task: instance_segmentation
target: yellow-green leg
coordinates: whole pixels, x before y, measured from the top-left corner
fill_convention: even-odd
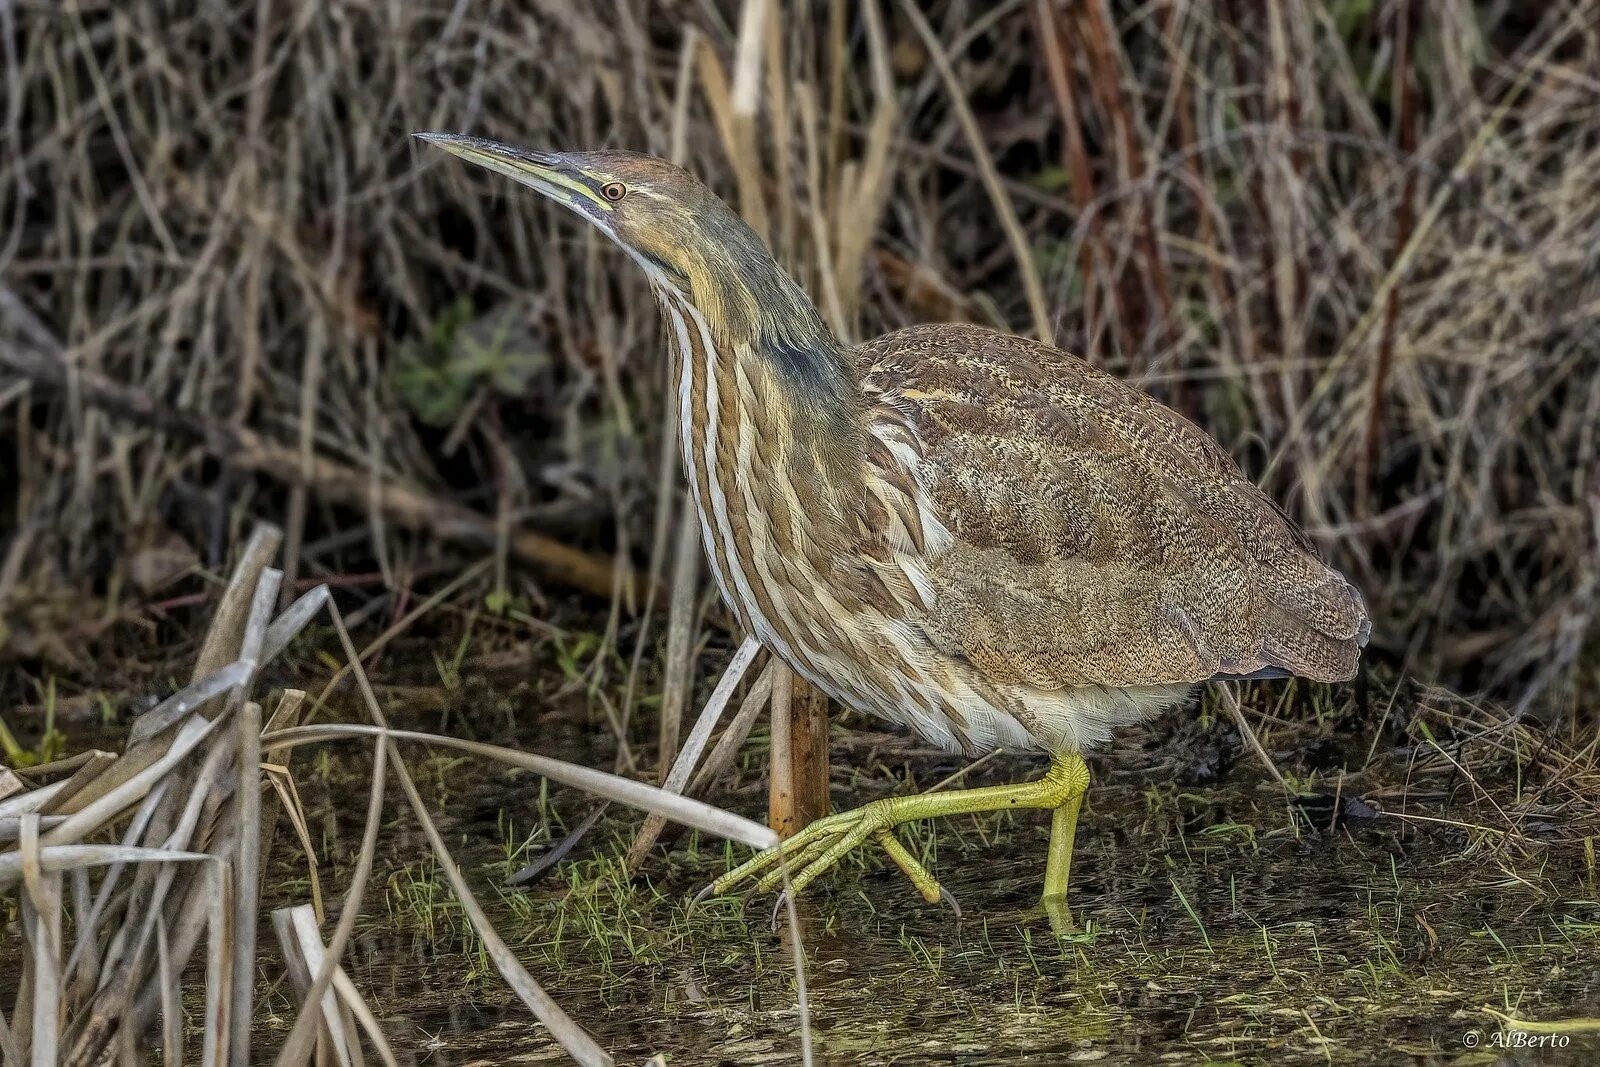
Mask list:
[[[1043,893],[1044,900],[1064,899],[1067,895],[1078,814],[1084,793],[1079,792],[1053,810]]]
[[[882,799],[818,820],[778,846],[762,853],[712,883],[702,895],[722,895],[741,883],[752,882],[757,892],[775,889],[788,874],[791,893],[798,894],[852,850],[870,839],[876,840],[930,903],[946,895],[937,882],[893,835],[892,828],[903,823],[937,817],[1021,808],[1052,810],[1052,830],[1043,895],[1047,900],[1065,898],[1078,809],[1089,782],[1088,767],[1077,753],[1057,755],[1043,778],[1031,782]]]

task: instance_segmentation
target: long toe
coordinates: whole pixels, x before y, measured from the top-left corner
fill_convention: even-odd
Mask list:
[[[786,878],[792,879],[807,868],[818,858],[843,838],[839,832],[815,837],[803,846],[786,853],[753,885],[752,893],[770,892],[785,884]]]
[[[927,903],[934,904],[943,901],[950,905],[960,919],[960,909],[954,898],[906,847],[895,834],[893,830],[885,828],[876,832],[873,836],[888,856],[906,875]]]
[[[727,893],[748,880],[757,890],[774,875],[781,881],[784,868],[792,865],[815,845],[828,843],[839,831],[825,820],[812,824],[787,840],[758,854],[750,860],[717,879],[708,887],[710,895],[719,896]],[[766,873],[776,865],[776,870]]]
[[[816,879],[829,871],[850,852],[864,843],[873,831],[873,826],[859,825],[841,836],[792,875],[791,880],[786,887],[786,891],[795,898]]]
[[[811,824],[789,839],[765,851],[714,881],[701,895],[721,896],[743,886],[755,893],[771,892],[781,887],[792,897],[836,864],[838,860],[884,826],[882,807],[870,804],[857,809],[832,815]]]

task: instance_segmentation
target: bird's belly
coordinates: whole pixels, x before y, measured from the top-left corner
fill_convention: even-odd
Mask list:
[[[1138,720],[1184,698],[1189,686],[1158,686],[1133,688],[1085,687],[1049,691],[1025,684],[992,682],[969,663],[932,646],[919,625],[872,612],[857,613],[846,619],[834,618],[833,641],[808,640],[797,648],[756,612],[750,612],[753,632],[788,664],[831,697],[855,709],[912,730],[926,740],[949,751],[975,755],[1001,748],[1014,751],[1078,752],[1106,742],[1115,728]]]

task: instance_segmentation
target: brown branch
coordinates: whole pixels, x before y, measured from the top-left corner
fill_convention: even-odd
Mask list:
[[[1124,89],[1122,68],[1117,59],[1120,49],[1116,29],[1102,0],[1081,0],[1074,8],[1091,74],[1091,92],[1107,122],[1120,185],[1138,192],[1123,204],[1124,216],[1131,227],[1134,245],[1143,264],[1143,278],[1124,267],[1119,280],[1125,289],[1128,317],[1125,325],[1130,356],[1140,353],[1140,360],[1157,346],[1162,333],[1173,326],[1173,299],[1155,228],[1155,210],[1152,189],[1145,184],[1145,153],[1128,94]],[[1142,291],[1146,281],[1150,291]]]
[[[328,502],[364,509],[376,506],[390,523],[452,541],[491,546],[496,539],[493,520],[462,505],[393,483],[374,484],[371,474],[322,457],[314,457],[308,467],[296,451],[269,443],[252,431],[161,404],[149,394],[85,369],[71,369],[63,352],[29,328],[29,319],[14,314],[22,306],[13,295],[0,290],[0,311],[30,337],[30,344],[0,344],[0,364],[33,382],[64,390],[71,384],[84,402],[130,422],[194,440],[221,463],[238,470],[260,474],[292,486],[301,486]],[[508,545],[513,556],[540,569],[544,574],[573,588],[609,598],[627,584],[618,582],[617,568],[626,564],[578,549],[533,531],[514,531]]]
[[[1082,220],[1088,217],[1097,194],[1085,144],[1072,73],[1066,55],[1065,34],[1050,0],[1037,0],[1034,12],[1047,72],[1062,122],[1064,164],[1067,171],[1075,219]],[[1084,233],[1079,251],[1079,264],[1084,304],[1085,358],[1093,359],[1099,332],[1096,291],[1098,249],[1100,226],[1092,221]]]
[[[1355,483],[1355,514],[1358,519],[1369,515],[1372,474],[1378,457],[1386,387],[1391,369],[1399,309],[1399,285],[1390,287],[1385,300],[1381,330],[1372,377],[1364,436]],[[1417,146],[1416,100],[1415,81],[1412,75],[1412,49],[1417,17],[1411,0],[1402,0],[1396,14],[1395,44],[1393,74],[1395,96],[1397,103],[1398,149],[1403,158],[1412,158]],[[1404,174],[1400,199],[1396,209],[1393,259],[1397,262],[1410,240],[1415,224],[1416,169],[1407,167]]]

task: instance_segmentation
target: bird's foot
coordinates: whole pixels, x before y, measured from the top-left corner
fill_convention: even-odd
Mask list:
[[[771,891],[786,881],[788,894],[797,895],[851,851],[871,839],[876,841],[929,902],[955,902],[894,834],[894,828],[902,823],[940,817],[1015,809],[1053,809],[1051,842],[1046,866],[1044,897],[1065,899],[1079,804],[1089,782],[1088,768],[1078,753],[1058,754],[1045,776],[1037,781],[880,799],[852,810],[822,818],[779,845],[760,854],[712,883],[695,899],[724,894],[738,887],[758,892]]]
[[[1053,935],[1058,938],[1069,938],[1081,932],[1072,914],[1066,898],[1062,896],[1046,896],[1041,901],[1041,908],[1050,925]]]
[[[913,798],[891,798],[872,802],[855,809],[819,819],[779,845],[765,851],[711,883],[697,899],[722,895],[742,886],[755,893],[769,892],[788,882],[785,892],[792,898],[833,867],[850,852],[870,839],[877,842],[929,903],[947,902],[960,914],[953,895],[949,894],[894,834],[894,825],[907,820],[895,802]]]

